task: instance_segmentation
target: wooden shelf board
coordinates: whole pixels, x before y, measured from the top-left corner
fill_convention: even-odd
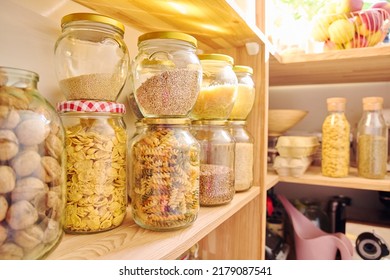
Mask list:
[[[255,186],[245,192],[236,193],[234,198],[229,204],[215,207],[201,207],[199,215],[194,224],[185,229],[167,232],[156,232],[144,229],[135,224],[131,217],[130,209],[128,211],[127,216],[123,224],[117,228],[102,233],[75,235],[65,234],[62,240],[58,246],[48,257],[48,259],[72,259],[76,260],[87,259],[135,259],[139,260],[148,259],[175,259],[197,242],[208,234],[250,202],[259,196],[260,192],[260,188]]]
[[[275,186],[279,181],[279,178],[277,174],[269,172],[266,177],[266,190],[268,190]]]

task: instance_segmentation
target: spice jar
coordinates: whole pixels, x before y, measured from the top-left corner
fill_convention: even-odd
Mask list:
[[[190,120],[186,118],[146,118],[142,120],[147,126],[146,130],[136,138],[131,147],[130,165],[132,170],[131,175],[131,208],[134,221],[140,226],[147,229],[158,231],[175,230],[189,226],[196,220],[199,209],[199,163],[200,148],[198,143],[190,132]]]
[[[63,234],[62,223],[63,212],[65,203],[65,179],[64,132],[61,120],[50,103],[44,99],[37,89],[39,75],[28,70],[5,67],[0,67],[0,260],[9,259],[41,259],[48,255],[59,242]]]
[[[202,66],[203,73],[202,86],[198,98],[190,115],[191,118],[196,120],[205,119],[213,119],[226,120],[229,116],[233,108],[237,95],[237,77],[233,70],[234,59],[228,55],[220,54],[203,54],[198,56]]]
[[[322,126],[322,175],[330,177],[345,177],[349,175],[350,152],[350,125],[345,115],[346,98],[328,98],[327,101],[328,115],[325,119]]]
[[[388,130],[384,118],[382,114],[383,98],[379,97],[367,97],[363,99],[363,113],[358,125],[357,138],[357,160],[358,176],[373,179],[382,179],[385,177],[387,170],[387,156]]]
[[[234,166],[235,174],[235,184],[234,182],[235,191],[239,192],[241,191],[245,191],[251,188],[253,181],[253,161],[254,143],[253,138],[249,132],[246,127],[246,121],[229,121],[231,135],[232,135],[235,142],[235,150],[234,154],[235,162]]]
[[[66,202],[64,228],[67,233],[91,233],[109,230],[119,226],[125,219],[127,203],[127,159],[126,155],[127,143],[127,134],[123,116],[125,109],[123,104],[111,102],[77,101],[65,101],[58,104],[58,110],[62,119],[66,132],[67,176]]]
[[[227,125],[227,121],[219,120],[204,120],[200,121],[193,121],[192,128],[192,133],[201,145],[200,168],[200,177],[199,188],[200,202],[201,206],[212,206],[225,204],[229,202],[233,199],[235,192],[234,164],[235,144],[233,136],[230,133]]]
[[[253,69],[249,66],[235,65],[233,68],[238,80],[237,95],[233,108],[229,117],[230,120],[246,120],[248,116],[252,109],[255,99],[255,85],[252,77],[253,73]]]
[[[61,21],[62,33],[57,40],[55,46],[55,68],[60,87],[63,93],[68,100],[96,100],[115,101],[120,94],[127,78],[129,65],[129,56],[127,47],[123,39],[125,29],[122,23],[110,17],[98,14],[88,13],[73,13],[63,17]]]
[[[195,53],[197,45],[197,40],[193,37],[187,34],[179,32],[152,32],[141,35],[138,39],[138,53],[132,64],[132,79],[134,96],[141,112],[144,117],[170,118],[173,117],[186,117],[192,109],[198,96],[201,84],[202,74],[201,66],[198,58]]]

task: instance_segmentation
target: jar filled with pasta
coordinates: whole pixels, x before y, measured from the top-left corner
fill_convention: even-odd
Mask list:
[[[60,241],[63,234],[63,215],[65,203],[65,172],[66,164],[64,150],[65,139],[63,126],[61,120],[52,106],[40,93],[37,88],[39,77],[37,73],[28,70],[6,67],[0,67],[0,260],[37,259],[43,259],[53,250]]]
[[[187,117],[189,113],[192,109],[198,96],[201,84],[202,74],[201,66],[198,57],[196,56],[197,40],[192,36],[181,32],[161,31],[142,34],[138,39],[138,53],[132,63],[132,80],[134,97],[141,113],[145,118],[152,117],[160,118]]]
[[[255,99],[255,85],[253,79],[253,70],[250,66],[236,65],[233,68],[238,80],[237,95],[233,108],[229,117],[229,120],[246,120],[252,109]]]
[[[346,99],[344,98],[336,98],[328,98],[327,103],[328,115],[325,119],[322,126],[322,160],[321,165],[322,171],[322,175],[330,177],[345,177],[349,175],[350,157],[350,125],[345,115]]]
[[[190,115],[191,119],[198,120],[226,120],[230,115],[237,97],[237,83],[238,85],[237,77],[233,70],[234,59],[228,55],[220,54],[203,54],[198,56],[202,65],[203,75],[202,84],[199,96]]]
[[[126,215],[127,199],[127,132],[123,117],[125,110],[124,104],[110,102],[79,101],[65,101],[58,104],[58,110],[64,124],[66,135],[67,173],[66,201],[64,227],[66,233],[93,233],[109,230],[121,225]]]
[[[235,174],[235,181],[234,186],[236,192],[245,191],[252,187],[253,179],[253,161],[254,143],[252,135],[249,132],[246,127],[246,121],[229,121],[230,131],[233,138],[235,142],[235,162],[234,166]]]
[[[196,220],[200,206],[199,201],[200,145],[190,133],[190,120],[186,118],[146,118],[142,120],[147,126],[146,130],[132,143],[130,155],[131,179],[130,191],[132,215],[135,222],[141,227],[156,231],[166,231],[179,229],[189,226]]]
[[[199,193],[201,206],[214,206],[228,203],[233,199],[235,192],[235,174],[234,169],[235,157],[235,142],[233,137],[230,132],[226,121],[220,120],[202,120],[200,121],[193,121],[192,126],[192,133],[200,144],[201,148],[200,164]]]
[[[367,97],[363,99],[363,114],[358,124],[357,139],[357,160],[358,176],[373,179],[384,179],[387,171],[388,129],[382,113],[383,98],[379,97]]]

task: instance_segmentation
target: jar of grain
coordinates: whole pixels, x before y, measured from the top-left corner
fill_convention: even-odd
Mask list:
[[[255,85],[253,79],[253,70],[250,66],[235,65],[233,68],[238,80],[237,95],[233,108],[229,117],[229,120],[246,120],[248,116],[252,109],[255,99]]]
[[[65,170],[66,166],[64,150],[64,130],[61,120],[52,106],[37,90],[39,75],[28,70],[5,67],[0,67],[0,260],[13,259],[41,259],[46,257],[60,241],[63,234],[63,226],[62,221],[65,202]]]
[[[132,64],[132,80],[134,96],[141,112],[144,117],[166,118],[179,117],[186,117],[192,109],[198,96],[201,84],[202,74],[201,66],[198,58],[195,53],[197,46],[197,40],[193,37],[187,34],[179,32],[152,32],[141,35],[138,39],[138,53]]]
[[[125,219],[127,203],[127,134],[123,116],[125,112],[125,108],[123,104],[111,102],[79,101],[65,101],[58,104],[58,110],[62,119],[66,132],[67,176],[66,202],[64,228],[67,233],[92,233],[110,230],[120,225]]]
[[[127,78],[129,65],[129,56],[127,47],[124,41],[124,25],[120,22],[110,17],[98,14],[88,13],[75,13],[64,16],[61,21],[62,33],[57,40],[55,47],[55,68],[60,87],[63,93],[68,100],[93,100],[116,101],[120,94]]]
[[[254,143],[253,138],[249,132],[246,127],[246,121],[229,121],[231,135],[232,135],[235,142],[235,162],[234,166],[235,172],[235,181],[234,186],[236,192],[245,191],[251,188],[253,181],[253,151]]]
[[[220,120],[204,120],[200,121],[193,121],[192,128],[192,133],[201,145],[200,168],[200,179],[199,188],[200,202],[201,206],[214,206],[229,203],[233,198],[235,193],[235,189],[234,185],[235,181],[234,170],[235,156],[235,142],[233,137],[230,132],[226,121]]]
[[[358,176],[373,179],[384,179],[387,171],[387,156],[388,130],[382,112],[383,98],[379,97],[367,97],[363,99],[363,113],[358,125],[357,138],[357,160]]]
[[[350,152],[350,125],[345,115],[346,98],[328,98],[327,103],[328,115],[325,119],[322,126],[322,175],[330,177],[345,177],[349,175]]]
[[[136,138],[131,147],[130,164],[132,170],[130,191],[132,213],[134,221],[141,227],[156,231],[164,231],[180,229],[189,226],[196,220],[199,209],[199,196],[200,148],[199,144],[190,132],[190,120],[186,118],[146,118],[142,120],[147,126],[146,130]]]

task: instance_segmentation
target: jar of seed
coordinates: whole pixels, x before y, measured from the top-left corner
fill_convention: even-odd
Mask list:
[[[140,226],[147,229],[158,231],[175,230],[189,226],[196,220],[199,209],[199,194],[200,148],[199,144],[190,132],[190,120],[186,118],[146,118],[142,120],[147,126],[146,130],[136,138],[131,147],[130,165],[132,170],[130,191],[132,215],[135,222]]]
[[[66,101],[58,104],[58,110],[62,119],[66,132],[67,176],[66,200],[64,228],[67,233],[92,233],[110,230],[120,225],[125,219],[127,203],[127,134],[123,116],[125,112],[125,108],[123,104],[111,102],[79,101]]]
[[[203,120],[199,121],[193,121],[192,126],[192,133],[201,145],[200,170],[200,179],[199,188],[200,202],[201,206],[214,206],[229,203],[233,198],[235,193],[235,189],[234,185],[235,181],[234,169],[235,157],[235,141],[229,130],[227,125],[227,121],[219,120]]]
[[[237,88],[238,82],[237,77],[233,70],[234,59],[228,55],[220,54],[203,54],[198,56],[201,63],[203,72],[202,85],[198,98],[192,111],[191,112],[190,117],[195,120],[211,119],[218,120],[226,120],[230,115],[237,97]]]
[[[198,96],[201,84],[202,74],[201,66],[198,58],[195,53],[197,46],[197,41],[194,37],[184,33],[178,32],[152,32],[141,35],[138,39],[138,53],[132,64],[132,75],[133,91],[135,99],[142,114],[145,118],[150,117],[161,118],[186,117],[192,109]]]
[[[124,41],[124,25],[120,22],[110,17],[98,14],[90,13],[73,13],[63,17],[61,21],[62,32],[55,45],[55,68],[60,87],[63,93],[68,100],[93,100],[116,101],[120,94],[127,78],[129,66],[129,56],[127,47]]]

